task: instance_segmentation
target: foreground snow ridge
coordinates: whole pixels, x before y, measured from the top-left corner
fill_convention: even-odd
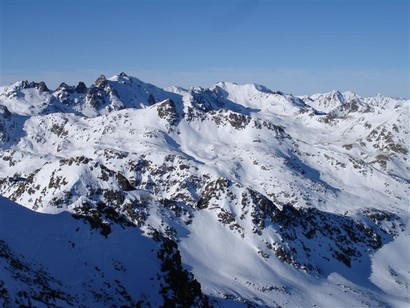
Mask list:
[[[89,87],[80,81],[75,87],[63,83],[54,91],[47,88],[46,83],[22,81],[0,88],[0,293],[0,303],[8,308],[17,305],[40,306],[235,307],[291,307],[306,306],[329,307],[408,307],[410,286],[409,225],[410,166],[409,161],[409,101],[381,96],[363,97],[351,92],[333,92],[298,97],[253,84],[241,85],[221,81],[207,89],[196,87],[185,89],[177,87],[163,89],[122,73],[108,79],[102,75]]]

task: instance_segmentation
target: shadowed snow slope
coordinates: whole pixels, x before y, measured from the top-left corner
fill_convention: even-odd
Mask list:
[[[165,304],[161,292],[172,292],[161,257],[164,248],[159,238],[154,241],[135,227],[122,228],[114,225],[109,236],[103,236],[87,222],[66,212],[56,215],[39,214],[24,208],[0,196],[0,292],[0,302],[6,307],[12,307],[16,305],[31,306],[77,306],[81,305],[94,306],[117,306],[121,305],[130,306],[150,304],[156,306]]]

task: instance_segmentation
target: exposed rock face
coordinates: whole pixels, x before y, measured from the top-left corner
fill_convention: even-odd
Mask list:
[[[349,217],[322,212],[314,208],[297,210],[290,206],[284,206],[283,211],[278,211],[273,215],[272,220],[279,228],[281,237],[285,244],[279,243],[272,244],[268,248],[273,249],[278,258],[296,267],[301,268],[309,272],[313,270],[318,274],[322,274],[328,275],[321,267],[314,264],[320,264],[319,258],[326,260],[335,259],[343,263],[350,268],[353,262],[358,260],[370,251],[375,251],[381,248],[383,244],[390,242],[393,236],[397,234],[404,226],[399,217],[391,213],[372,210],[366,213],[366,216],[379,215],[379,224],[389,224],[389,228],[386,230],[377,226],[370,226],[364,223],[359,220],[355,220]],[[301,238],[305,238],[304,243],[301,250],[298,242]],[[305,264],[301,260],[311,260]],[[318,244],[322,249],[318,249]]]
[[[35,83],[35,82],[30,83],[29,87],[31,88],[35,88],[39,90],[40,93],[45,92],[46,92],[50,91],[46,85],[44,81],[40,81],[39,83]]]
[[[161,103],[157,108],[159,117],[166,120],[169,124],[170,126],[174,126],[177,125],[180,119],[177,111],[175,103],[170,99],[168,99]]]
[[[81,94],[85,94],[87,92],[87,88],[84,82],[79,82],[75,89],[76,92]]]
[[[96,80],[94,84],[95,84],[95,86],[100,88],[104,88],[104,86],[108,84],[107,81],[106,77],[104,75],[100,75]]]
[[[39,92],[50,91],[47,87],[45,83],[46,82],[41,81],[38,86],[38,89],[41,91]]]

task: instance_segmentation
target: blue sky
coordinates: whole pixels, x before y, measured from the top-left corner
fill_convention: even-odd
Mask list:
[[[1,85],[18,80],[44,80],[52,89],[63,81],[74,84],[83,79],[88,86],[101,74],[111,76],[123,71],[142,80],[161,86],[179,85],[186,87],[195,85],[208,86],[221,80],[242,83],[252,82],[262,84],[274,90],[280,90],[298,95],[329,91],[333,89],[354,91],[363,95],[372,95],[380,93],[390,96],[409,97],[409,31],[409,0],[318,0],[314,1],[304,0],[191,0],[134,0],[1,0],[1,60],[0,65]]]

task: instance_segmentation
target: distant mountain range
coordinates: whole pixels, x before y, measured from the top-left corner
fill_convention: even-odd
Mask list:
[[[108,79],[101,75],[89,88],[82,81],[74,87],[63,83],[52,92],[44,82],[21,81],[0,88],[0,195],[0,303],[7,307],[24,306],[189,307],[294,307],[301,306],[338,307],[379,306],[408,307],[410,281],[409,200],[410,193],[409,134],[409,101],[381,96],[363,97],[351,92],[333,92],[299,97],[254,84],[218,83],[207,89],[174,87],[163,89],[122,73]]]

